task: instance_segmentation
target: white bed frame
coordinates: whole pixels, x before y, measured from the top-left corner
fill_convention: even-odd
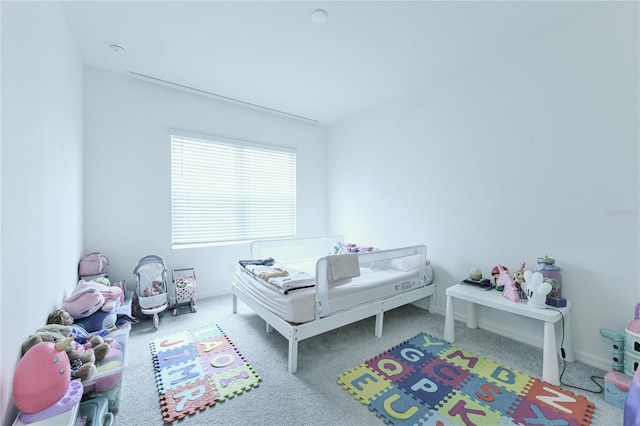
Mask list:
[[[415,281],[409,283],[404,280],[389,290],[389,286],[362,291],[356,298],[352,295],[347,298],[329,300],[329,286],[327,276],[327,255],[331,247],[338,242],[343,242],[343,237],[339,235],[332,236],[254,241],[251,245],[251,259],[275,258],[278,263],[301,259],[318,259],[316,265],[315,308],[315,320],[301,324],[293,324],[286,321],[263,306],[234,283],[232,284],[233,306],[233,314],[237,313],[237,302],[238,298],[266,321],[267,333],[275,329],[289,340],[288,357],[288,371],[292,374],[297,371],[298,343],[303,340],[376,315],[375,328],[375,336],[382,336],[384,312],[435,294],[435,284],[426,285],[426,249],[424,245],[362,253],[358,255],[360,264],[364,264],[419,254],[421,268],[418,287],[408,291],[396,293],[407,285],[416,285]],[[430,297],[429,311],[433,312],[435,308],[435,297]]]

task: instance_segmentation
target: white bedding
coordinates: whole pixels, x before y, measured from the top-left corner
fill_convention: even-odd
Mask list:
[[[247,272],[242,266],[237,266],[235,284],[248,293],[251,297],[284,320],[295,324],[299,324],[315,320],[315,288],[311,287],[293,290],[284,295],[272,286]],[[348,282],[332,287],[330,294],[330,300],[342,300],[365,289],[381,288],[387,286],[395,286],[393,293],[398,294],[412,289],[419,276],[419,267],[403,270],[391,268],[383,269],[374,269],[380,265],[371,265],[372,267],[360,267],[360,276],[353,278]],[[303,271],[308,274],[315,275],[316,258],[284,264],[277,264],[273,267]]]

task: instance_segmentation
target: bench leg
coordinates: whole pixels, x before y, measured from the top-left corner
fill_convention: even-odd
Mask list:
[[[556,344],[555,327],[555,323],[551,322],[545,322],[544,325],[543,350],[543,370],[542,379],[554,385],[559,386],[559,370],[558,365]]]
[[[571,316],[571,310],[564,317],[564,338],[565,360],[567,362],[576,362],[573,341],[572,325]]]
[[[468,328],[476,329],[477,327],[477,311],[476,304],[472,302],[469,301],[468,304],[467,325]]]
[[[453,301],[453,297],[447,295],[446,303],[445,320],[444,336],[444,340],[450,343],[455,343],[454,330],[454,318]]]

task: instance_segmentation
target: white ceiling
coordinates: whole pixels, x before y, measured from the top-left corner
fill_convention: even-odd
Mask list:
[[[524,38],[533,37],[550,26],[561,25],[574,18],[586,2],[455,1],[207,1],[67,1],[62,3],[84,64],[121,73],[132,72],[330,124],[385,101],[418,90],[428,89],[447,73],[456,71],[483,57],[517,45]],[[322,25],[311,20],[312,11],[319,8],[326,10],[329,18]],[[124,46],[126,52],[116,53],[109,47],[113,44]]]

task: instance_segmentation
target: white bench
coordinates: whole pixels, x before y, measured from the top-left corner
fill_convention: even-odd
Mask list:
[[[444,340],[451,343],[455,342],[454,329],[454,320],[453,299],[460,299],[468,302],[467,326],[471,328],[477,328],[477,319],[476,304],[526,317],[536,319],[544,322],[543,352],[543,368],[542,379],[554,385],[560,385],[555,328],[555,324],[564,318],[564,360],[570,362],[575,362],[571,321],[571,306],[569,300],[566,307],[544,309],[531,307],[525,300],[512,301],[502,296],[502,292],[494,290],[482,290],[468,285],[458,284],[446,289],[447,300],[445,321]]]

